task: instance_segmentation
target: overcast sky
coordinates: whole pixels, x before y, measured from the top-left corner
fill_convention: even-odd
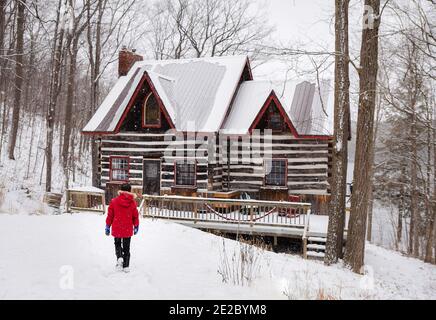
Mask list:
[[[334,51],[334,0],[256,0],[269,19],[271,24],[276,26],[276,30],[273,36],[273,40],[292,46],[297,46],[301,49],[323,50]],[[287,74],[288,69],[297,67],[298,69],[315,70],[309,60],[299,60],[294,64],[295,57],[289,57],[281,61],[271,61],[256,68],[253,72],[255,79],[264,80],[271,80],[277,83],[283,83],[286,78],[290,83],[306,80],[313,82],[316,76],[315,72],[308,74],[295,73],[291,71]],[[360,41],[363,5],[361,0],[352,0],[350,4],[349,21],[350,43],[350,52],[352,57],[358,56],[360,45]],[[320,78],[330,80],[330,86],[333,86],[333,78],[334,66],[332,63],[328,70],[320,74]],[[353,73],[355,71],[350,67],[352,86],[357,84],[357,79]],[[330,100],[328,113],[332,115],[332,100]],[[354,113],[351,118],[356,118]],[[353,105],[351,109],[355,109]]]
[[[330,50],[334,50],[334,36],[331,22],[334,12],[334,0],[257,0],[260,6],[269,20],[271,24],[275,26],[276,30],[272,37],[275,42],[279,42],[284,46],[319,50],[323,48]],[[296,67],[295,57],[289,57],[279,61],[270,61],[254,69],[253,73],[256,80],[269,80],[274,82],[278,94],[282,94],[283,83],[286,78],[288,82],[283,98],[289,106],[292,102],[293,89],[296,83],[306,80],[313,80],[314,74],[302,75],[294,72],[293,68],[302,69],[310,69],[311,65],[308,60],[304,61],[299,60]],[[327,72],[323,77],[328,77],[330,76]],[[331,109],[331,105],[326,108]],[[328,110],[329,115],[332,110]]]
[[[256,0],[260,6],[261,10],[265,10],[265,14],[268,18],[271,25],[274,25],[276,29],[272,37],[274,42],[289,47],[296,47],[307,50],[311,49],[318,50],[322,48],[329,50],[334,50],[334,37],[331,22],[334,13],[333,0]],[[293,80],[301,79],[301,75],[293,74],[293,70],[288,74],[285,73],[296,61],[294,57],[289,57],[280,62],[273,61],[254,69],[254,77],[267,80],[282,81],[287,77]],[[298,68],[312,68],[307,59],[306,61],[298,61]]]
[[[306,43],[326,44],[334,42],[334,36],[332,28],[330,24],[334,11],[334,1],[326,0],[259,0],[261,3],[265,3],[265,8],[268,12],[271,23],[276,24],[276,37],[284,41],[291,41],[293,40]]]

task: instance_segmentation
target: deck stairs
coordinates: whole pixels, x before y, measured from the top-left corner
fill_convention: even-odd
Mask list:
[[[325,255],[326,241],[326,237],[318,236],[310,236],[307,238],[306,255],[307,259],[319,260],[323,260]]]

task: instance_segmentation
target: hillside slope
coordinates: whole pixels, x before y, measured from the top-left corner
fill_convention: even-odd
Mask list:
[[[240,253],[240,243],[169,222],[141,219],[140,233],[132,239],[131,273],[127,274],[115,270],[113,239],[104,235],[104,216],[95,214],[79,213],[58,215],[0,214],[0,251],[2,255],[0,262],[0,299],[187,299],[314,299],[319,298],[350,299],[371,299],[436,298],[436,267],[372,245],[367,246],[366,259],[368,266],[366,276],[359,276],[339,265],[327,267],[320,262],[307,261],[295,255],[279,254],[254,248],[251,253],[257,262],[253,264],[253,280],[250,287],[224,283],[218,271],[222,266],[223,247],[230,262],[234,252]]]

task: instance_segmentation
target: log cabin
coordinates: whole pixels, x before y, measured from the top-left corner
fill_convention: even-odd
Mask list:
[[[312,203],[312,213],[326,214],[329,194],[329,170],[331,162],[332,137],[322,122],[317,124],[315,113],[323,102],[323,90],[312,83],[305,81],[296,84],[287,103],[274,89],[271,82],[254,80],[248,56],[237,56],[147,61],[133,51],[124,48],[119,52],[118,79],[81,133],[90,135],[98,146],[98,173],[100,188],[105,189],[107,202],[114,196],[122,183],[131,182],[134,192],[140,194],[177,195],[232,198],[248,194],[251,198],[267,200],[290,200],[295,199]]]

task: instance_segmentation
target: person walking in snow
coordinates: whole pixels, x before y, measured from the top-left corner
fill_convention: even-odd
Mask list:
[[[139,229],[139,216],[135,199],[136,195],[131,192],[131,185],[127,183],[122,185],[117,197],[111,200],[108,210],[106,221],[105,235],[109,236],[111,226],[112,228],[112,235],[114,238],[115,248],[115,252],[117,260],[117,268],[125,272],[129,272],[130,250],[130,244],[131,238],[134,234],[136,235]]]

